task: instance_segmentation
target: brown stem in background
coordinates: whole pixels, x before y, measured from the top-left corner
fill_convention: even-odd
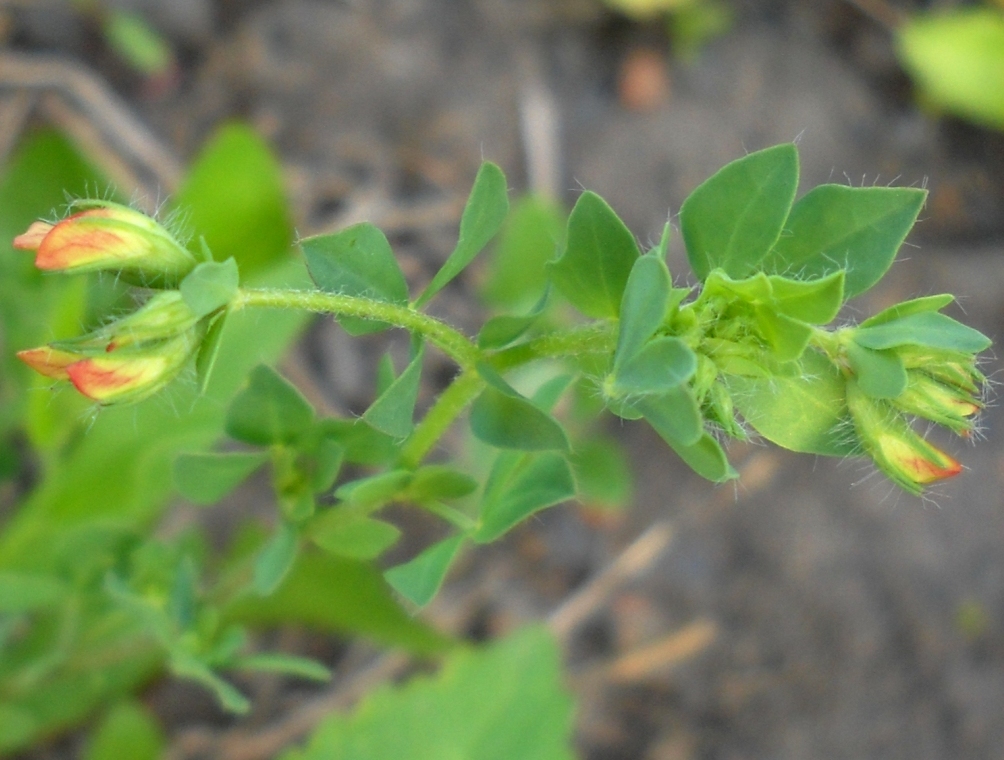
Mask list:
[[[905,23],[907,17],[906,13],[890,4],[885,0],[845,0],[851,5],[891,32]]]

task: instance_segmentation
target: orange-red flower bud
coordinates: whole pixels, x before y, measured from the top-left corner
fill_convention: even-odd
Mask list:
[[[886,402],[870,398],[857,387],[856,381],[850,379],[847,384],[847,402],[857,432],[866,452],[889,478],[906,490],[917,495],[921,494],[927,485],[959,474],[962,470],[962,465],[952,457],[931,444],[913,430],[904,417]]]
[[[191,253],[184,248],[162,227],[150,217],[127,207],[107,202],[91,202],[87,208],[55,224],[36,222],[14,240],[14,248],[36,252],[35,264],[40,269],[51,271],[82,272],[103,270],[119,272],[143,285],[156,286],[175,284],[194,268],[197,262]]]

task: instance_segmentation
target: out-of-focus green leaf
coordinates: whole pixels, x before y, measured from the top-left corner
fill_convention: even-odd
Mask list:
[[[484,162],[479,170],[461,218],[458,241],[454,250],[415,303],[415,308],[420,308],[453,279],[473,260],[496,234],[504,221],[509,209],[505,176],[498,166],[490,162]]]
[[[284,523],[277,528],[271,537],[262,548],[257,557],[254,566],[253,587],[260,596],[268,596],[280,585],[293,566],[299,549],[299,531],[295,526]]]
[[[753,273],[778,241],[792,205],[797,187],[799,170],[797,150],[793,144],[782,144],[750,154],[725,166],[694,190],[681,206],[680,213],[681,229],[691,267],[702,282],[713,269],[722,268],[731,278],[742,279]]]
[[[553,258],[563,239],[567,215],[558,203],[541,196],[527,195],[515,201],[502,228],[499,239],[493,250],[482,290],[485,301],[495,307],[519,312],[530,308],[546,293],[548,278],[545,264]]]
[[[631,502],[633,491],[633,480],[627,457],[623,448],[616,440],[593,433],[587,439],[576,444],[569,458],[577,488],[577,497],[586,506],[614,510],[622,509]]]
[[[330,716],[319,728],[304,749],[288,750],[280,760],[327,760],[331,758],[351,758],[355,760],[468,760],[573,760],[571,741],[573,703],[562,685],[560,655],[555,641],[542,627],[528,628],[481,650],[466,650],[453,653],[437,676],[417,678],[401,688],[384,687],[371,695],[354,714]]]
[[[396,542],[402,533],[392,524],[364,515],[353,514],[342,508],[336,507],[327,511],[310,524],[309,536],[315,543],[326,551],[337,556],[363,560],[376,558]]]
[[[24,573],[0,571],[0,614],[15,614],[54,607],[65,600],[69,592],[68,587],[55,576],[38,573]]]
[[[548,267],[552,282],[565,297],[583,314],[597,318],[618,317],[620,310],[622,295],[632,268],[640,253],[634,237],[610,206],[597,194],[587,191],[580,196],[568,219],[567,232],[561,256]]]
[[[266,598],[248,597],[232,605],[227,614],[228,619],[261,626],[301,623],[319,630],[362,635],[385,645],[399,646],[415,652],[425,653],[441,651],[452,644],[449,640],[410,615],[393,599],[392,592],[377,570],[369,563],[335,557],[321,552],[304,550],[280,588]]]
[[[201,151],[174,200],[174,208],[178,209],[193,235],[194,246],[202,236],[218,262],[235,257],[244,282],[289,259],[293,233],[280,165],[268,147],[252,128],[244,124],[232,123],[221,128]]]
[[[329,670],[315,661],[307,658],[276,652],[278,653],[262,653],[238,657],[230,663],[230,667],[237,670],[245,670],[280,674],[293,676],[321,682],[330,680],[331,675]]]
[[[105,14],[103,29],[107,41],[114,51],[139,72],[147,76],[164,75],[171,69],[174,59],[173,53],[167,42],[139,15],[110,7]]]
[[[537,322],[547,308],[549,289],[546,289],[544,294],[527,315],[500,315],[487,320],[482,327],[477,337],[478,347],[486,350],[502,348],[518,339]]]
[[[515,452],[504,452],[498,456],[487,481],[480,508],[479,523],[471,538],[482,544],[494,541],[524,519],[537,512],[573,498],[576,490],[573,474],[564,456],[554,452],[527,454]]]
[[[997,129],[1004,129],[1004,11],[989,7],[967,7],[937,12],[911,14],[895,31],[897,52],[903,65],[917,84],[924,98],[936,107],[979,124]]]
[[[267,452],[229,452],[223,453],[204,452],[179,455],[174,467],[174,479],[179,492],[187,499],[197,504],[207,505],[215,503],[231,492],[251,474],[268,460],[269,456]]]
[[[416,470],[407,490],[407,497],[419,503],[431,500],[450,500],[464,497],[474,492],[477,488],[478,484],[476,480],[467,474],[446,465],[427,465]]]
[[[152,715],[140,704],[133,702],[125,702],[112,707],[100,723],[88,744],[84,756],[84,760],[156,760],[161,757],[166,748],[166,740],[162,730]]]
[[[247,386],[236,396],[227,412],[226,427],[227,433],[235,439],[261,446],[291,442],[308,430],[314,422],[314,410],[298,389],[267,365],[260,365],[253,370],[249,377]]]
[[[415,605],[421,607],[426,605],[435,596],[466,538],[462,533],[439,542],[426,549],[409,562],[391,568],[384,573],[385,578],[392,588]]]

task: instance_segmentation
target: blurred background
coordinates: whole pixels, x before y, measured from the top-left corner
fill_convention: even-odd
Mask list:
[[[999,341],[1004,310],[1004,136],[992,112],[955,107],[924,85],[915,57],[902,30],[919,14],[976,7],[948,0],[676,0],[160,0],[0,0],[0,158],[9,155],[24,132],[42,124],[60,128],[137,203],[155,206],[176,188],[181,169],[218,125],[234,118],[249,122],[278,152],[300,235],[330,231],[365,218],[386,229],[414,286],[426,282],[450,250],[463,202],[480,161],[490,159],[505,169],[514,198],[530,192],[568,209],[582,188],[602,194],[644,244],[653,244],[691,189],[731,159],[775,143],[796,140],[801,153],[803,191],[822,182],[926,186],[930,199],[897,264],[882,284],[852,304],[852,317],[862,318],[900,299],[941,292],[957,293],[965,321]],[[623,443],[635,486],[622,510],[598,504],[554,509],[464,561],[427,614],[437,625],[481,639],[548,616],[656,523],[668,538],[566,638],[570,682],[579,700],[576,746],[587,760],[718,758],[1004,758],[1004,422],[991,397],[979,442],[944,441],[968,469],[924,501],[902,495],[865,464],[790,454],[759,441],[730,447],[742,479],[717,487],[693,475],[648,428],[620,422],[607,430]],[[331,321],[314,324],[283,367],[319,405],[360,412],[367,404],[378,344],[350,340]],[[185,700],[182,686],[159,686],[150,697],[174,733],[223,725],[211,703]],[[487,270],[475,270],[445,292],[439,310],[473,333],[482,316],[474,295],[486,287]],[[996,80],[977,69],[978,90],[1004,104],[1004,46],[1001,42]],[[678,239],[671,248],[670,267],[677,282],[693,281]],[[983,370],[993,380],[1000,375],[992,359]],[[54,747],[29,757],[62,757]]]

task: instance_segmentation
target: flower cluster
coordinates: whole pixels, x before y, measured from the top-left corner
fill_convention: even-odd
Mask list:
[[[929,442],[913,429],[912,421],[924,421],[940,425],[965,438],[974,432],[976,417],[982,408],[981,392],[986,379],[976,366],[976,355],[990,345],[989,338],[935,311],[926,311],[870,326],[867,321],[859,328],[845,331],[852,343],[847,384],[847,403],[856,431],[865,451],[888,477],[909,492],[919,495],[930,484],[960,473],[963,465]],[[912,329],[921,326],[929,330],[925,333]]]
[[[137,401],[156,393],[180,373],[198,348],[205,330],[204,321],[191,310],[178,290],[157,291],[140,309],[81,337],[20,351],[17,356],[34,370],[47,377],[70,381],[80,393],[102,404]],[[35,252],[37,268],[66,273],[108,271],[149,288],[174,288],[199,262],[156,221],[137,211],[114,203],[87,201],[84,209],[54,224],[38,220],[13,241],[16,249]]]

